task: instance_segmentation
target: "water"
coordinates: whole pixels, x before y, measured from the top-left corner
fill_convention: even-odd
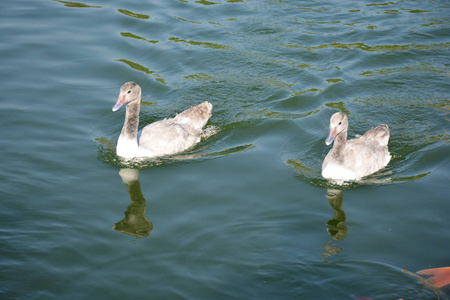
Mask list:
[[[447,1],[262,1],[240,0],[119,1],[82,2],[21,0],[0,2],[1,56],[0,148],[3,159],[0,173],[1,299],[351,299],[356,295],[380,299],[448,299],[414,275],[417,270],[450,265],[449,194],[449,19],[450,7]],[[133,80],[143,87],[141,126],[207,100],[215,106],[209,125],[212,135],[185,153],[172,157],[126,166],[115,156],[114,147],[123,122],[124,111],[111,112],[122,83]],[[390,150],[394,157],[387,168],[361,182],[337,187],[320,177],[321,162],[329,149],[324,145],[329,118],[336,110],[349,114],[351,137],[383,122],[391,127]]]

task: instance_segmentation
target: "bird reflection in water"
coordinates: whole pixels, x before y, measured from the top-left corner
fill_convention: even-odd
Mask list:
[[[139,238],[144,238],[149,236],[153,226],[151,221],[147,219],[145,215],[146,205],[146,201],[141,190],[139,178],[139,170],[133,169],[121,169],[119,173],[122,179],[123,183],[127,186],[128,190],[127,191],[130,196],[131,204],[125,213],[125,218],[114,225],[113,229],[119,232],[124,233]]]
[[[320,256],[327,257],[338,254],[342,251],[342,248],[337,245],[334,241],[344,240],[347,236],[348,228],[345,224],[346,218],[345,212],[342,208],[343,200],[343,191],[336,189],[328,189],[326,196],[331,207],[333,208],[334,212],[332,219],[327,222],[327,231],[329,235],[334,239],[329,241],[324,247],[325,252]]]
[[[343,200],[343,191],[335,189],[328,189],[326,196],[331,207],[333,208],[334,212],[333,218],[327,222],[328,228],[327,226],[327,231],[332,238],[336,240],[344,240],[347,236],[348,228],[345,224],[346,218],[346,214],[342,208]]]

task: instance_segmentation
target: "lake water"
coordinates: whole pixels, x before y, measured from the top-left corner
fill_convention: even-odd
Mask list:
[[[449,154],[450,88],[450,5],[448,1],[328,1],[238,0],[100,1],[74,2],[54,0],[1,1],[0,146],[2,161],[0,176],[1,209],[0,214],[0,299],[352,299],[356,295],[378,299],[445,299],[450,294],[431,288],[413,274],[421,269],[450,266],[450,158]],[[111,112],[122,83],[135,80],[142,88],[141,127],[207,100],[215,106],[207,129],[212,135],[181,155],[146,162],[123,164],[113,150],[124,119],[124,109]],[[335,186],[320,177],[321,162],[330,148],[324,145],[330,116],[338,110],[349,115],[351,137],[384,122],[391,128],[390,151],[394,157],[386,168],[361,182]]]

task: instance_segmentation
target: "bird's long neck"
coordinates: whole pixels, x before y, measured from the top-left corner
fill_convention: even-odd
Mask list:
[[[140,100],[139,98],[137,101],[134,101],[127,104],[126,111],[125,119],[121,134],[121,137],[123,137],[129,140],[136,140],[137,142],[137,135],[139,122]]]
[[[344,150],[346,145],[347,139],[347,130],[344,130],[337,135],[334,141],[333,148],[333,154],[336,158],[336,159],[340,161],[343,160],[344,154]]]

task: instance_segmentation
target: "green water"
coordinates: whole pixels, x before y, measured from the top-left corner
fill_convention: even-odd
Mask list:
[[[450,6],[448,1],[307,1],[245,0],[95,1],[83,2],[22,0],[0,2],[0,118],[1,122],[0,217],[0,298],[5,299],[354,299],[355,295],[379,299],[448,299],[448,291],[433,289],[413,274],[420,269],[450,266],[450,235],[449,92]],[[206,100],[215,106],[208,127],[213,134],[185,153],[171,157],[127,165],[116,157],[114,147],[123,123],[124,111],[111,112],[121,85],[128,80],[138,82],[144,91],[139,126],[167,117]],[[330,116],[338,110],[349,114],[349,136],[360,134],[380,123],[387,123],[392,131],[389,146],[393,158],[386,168],[360,182],[338,187],[320,177],[321,162],[330,148],[324,145]]]

